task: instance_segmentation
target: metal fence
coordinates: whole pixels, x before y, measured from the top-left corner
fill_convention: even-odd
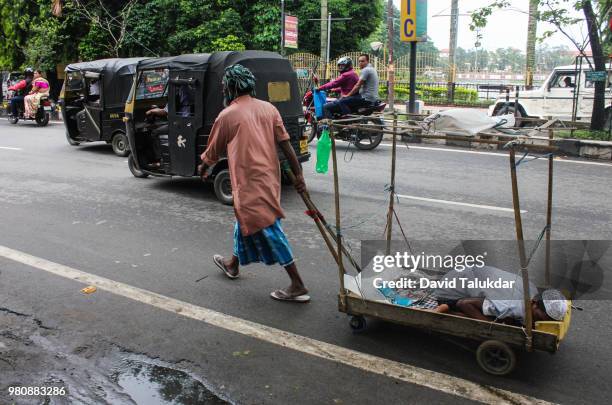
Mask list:
[[[493,103],[497,96],[504,95],[507,88],[513,93],[517,83],[506,83],[494,79],[488,82],[481,78],[472,82],[465,81],[448,83],[449,70],[447,61],[437,53],[425,52],[417,52],[417,98],[428,104],[470,106],[476,106],[485,107]],[[303,94],[311,83],[310,79],[313,71],[325,82],[328,78],[338,77],[337,62],[339,58],[347,56],[351,57],[355,63],[361,53],[357,52],[351,52],[331,61],[328,66],[322,66],[318,55],[307,53],[296,53],[288,57],[297,73],[300,89]],[[409,90],[410,68],[409,54],[394,60],[395,82],[395,99],[401,102],[408,99]],[[380,79],[380,96],[383,100],[387,96],[388,67],[383,58],[370,54],[370,62],[377,71]],[[524,85],[519,85],[520,89],[524,89]],[[457,77],[463,72],[456,72]],[[355,67],[359,74],[359,69]]]

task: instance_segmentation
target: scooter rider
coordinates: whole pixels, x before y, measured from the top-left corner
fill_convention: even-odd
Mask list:
[[[354,87],[357,82],[358,82],[359,78],[353,67],[353,60],[349,57],[343,57],[338,60],[338,69],[341,74],[338,78],[323,85],[317,88],[318,91],[326,90],[339,91],[341,96],[339,100],[327,103],[323,106],[323,112],[324,118],[332,118],[333,114],[340,113],[342,112],[340,105],[340,100],[343,97],[347,96]],[[318,79],[316,76],[313,77],[315,84],[318,83]]]
[[[13,118],[19,115],[19,105],[23,106],[25,96],[31,91],[32,87],[32,82],[34,75],[34,70],[31,68],[26,68],[24,72],[24,80],[19,81],[18,83],[8,88],[9,91],[13,91],[15,92],[14,96],[10,99],[11,112]]]
[[[340,100],[340,106],[342,109],[343,114],[348,114],[360,108],[372,106],[378,102],[379,79],[376,70],[369,62],[369,55],[363,54],[359,57],[358,62],[361,72],[358,82],[349,93],[348,95]]]

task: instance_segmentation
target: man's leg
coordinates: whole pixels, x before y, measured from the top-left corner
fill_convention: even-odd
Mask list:
[[[340,101],[338,100],[333,102],[327,103],[323,106],[323,117],[328,119],[332,119],[335,114],[338,114],[342,112],[342,110],[340,106]]]
[[[293,297],[304,295],[308,293],[308,291],[305,286],[298,271],[295,263],[291,263],[290,265],[285,266],[285,269],[290,278],[291,282],[290,286],[283,290],[288,296]]]
[[[18,107],[19,103],[23,102],[23,96],[16,96],[11,99],[11,111],[13,116],[18,116],[19,112],[18,111]]]
[[[223,259],[223,264],[227,270],[228,273],[233,276],[238,276],[239,274],[239,262],[238,258],[234,255],[232,255],[230,259]]]
[[[360,96],[356,95],[357,96],[352,96],[343,98],[339,100],[340,104],[340,108],[342,109],[342,113],[346,115],[353,113],[359,108],[368,102]]]
[[[457,301],[456,305],[457,309],[470,318],[486,321],[491,320],[483,314],[482,310],[484,298],[465,298]]]

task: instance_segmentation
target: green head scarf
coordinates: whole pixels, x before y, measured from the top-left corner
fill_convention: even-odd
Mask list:
[[[235,64],[226,68],[223,78],[224,98],[225,104],[228,105],[236,98],[240,95],[244,94],[255,95],[255,86],[256,80],[252,72],[247,68],[239,64]]]

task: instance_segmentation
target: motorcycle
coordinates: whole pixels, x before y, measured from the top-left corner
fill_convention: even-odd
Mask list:
[[[383,132],[378,132],[366,131],[355,128],[344,128],[336,133],[336,138],[349,142],[354,143],[357,148],[361,150],[370,150],[374,149],[379,145],[383,138]],[[307,133],[309,144],[315,137],[320,138],[322,130],[319,126],[316,117],[312,90],[308,90],[303,99],[304,115],[306,122],[306,127],[305,132]],[[370,117],[375,112],[382,112],[386,107],[386,103],[380,102],[372,106],[359,108],[356,112],[357,115],[363,115],[362,120],[354,123],[357,124],[367,124],[384,129],[384,121],[377,117]],[[332,118],[337,119],[349,118],[339,114]],[[335,101],[337,99],[331,98],[327,98],[327,102]]]
[[[51,102],[47,96],[41,96],[38,107],[34,118],[25,118],[25,107],[23,102],[18,103],[18,115],[13,117],[10,104],[10,98],[7,107],[7,113],[8,117],[10,123],[14,125],[18,123],[20,119],[27,121],[35,121],[38,126],[44,127],[49,123],[52,106]]]

